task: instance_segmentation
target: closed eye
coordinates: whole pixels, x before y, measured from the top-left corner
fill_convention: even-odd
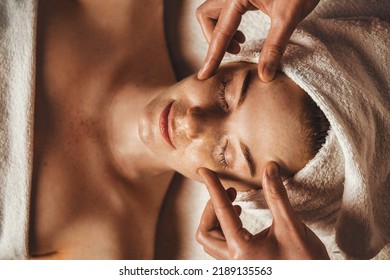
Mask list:
[[[221,167],[226,168],[230,167],[229,166],[229,164],[227,162],[226,157],[225,155],[228,144],[228,139],[226,139],[226,141],[223,146],[222,145],[221,151],[218,156],[219,162],[221,166]]]
[[[226,89],[228,82],[225,80],[221,80],[221,81],[218,94],[218,101],[220,106],[224,111],[228,111],[229,110],[229,106],[226,100],[226,96],[225,95]]]

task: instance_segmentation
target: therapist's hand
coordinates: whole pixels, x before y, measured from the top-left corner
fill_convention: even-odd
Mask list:
[[[235,195],[230,188],[226,192],[216,175],[212,172],[204,168],[199,169],[199,174],[203,177],[211,198],[204,210],[196,236],[197,240],[204,248],[205,252],[217,259],[329,259],[325,246],[320,240],[296,215],[288,199],[286,191],[278,174],[278,166],[270,161],[265,169],[263,181],[263,189],[266,200],[273,217],[272,225],[258,234],[253,235],[244,228],[239,216],[239,208],[232,205]]]
[[[242,15],[249,10],[259,9],[270,17],[271,22],[271,26],[260,56],[258,67],[259,76],[262,81],[268,82],[273,80],[289,39],[299,23],[314,9],[320,0],[206,0],[197,10],[196,14],[204,35],[209,43],[208,51],[203,65],[198,74],[198,79],[203,80],[212,76],[220,64],[225,52],[237,53],[241,50],[239,44],[245,42],[245,36],[237,29],[240,23]]]

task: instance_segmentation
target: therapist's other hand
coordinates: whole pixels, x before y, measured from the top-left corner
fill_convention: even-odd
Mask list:
[[[289,39],[299,23],[317,6],[320,0],[207,0],[197,9],[196,16],[209,45],[208,51],[202,67],[198,74],[198,79],[203,80],[212,76],[220,64],[225,52],[236,53],[240,51],[240,43],[245,42],[245,37],[241,32],[237,30],[241,20],[242,15],[249,10],[259,9],[270,17],[271,22],[271,26],[259,59],[258,70],[259,78],[265,82],[269,82],[273,80]]]
[[[205,207],[196,236],[197,240],[204,248],[205,252],[217,259],[329,259],[325,246],[320,240],[296,215],[288,199],[287,193],[279,176],[278,167],[275,163],[271,162],[266,165],[263,180],[263,189],[266,200],[273,217],[272,225],[258,234],[253,235],[244,228],[239,216],[240,209],[232,205],[235,195],[231,189],[225,191],[217,176],[211,171],[202,167],[198,172],[204,180],[211,198]]]

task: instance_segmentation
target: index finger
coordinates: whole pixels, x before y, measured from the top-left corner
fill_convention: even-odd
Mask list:
[[[246,12],[246,8],[242,4],[236,3],[240,1],[232,1],[227,4],[224,7],[221,11],[220,17],[219,17],[216,25],[211,39],[206,57],[202,68],[199,72],[197,77],[201,80],[207,79],[213,75],[220,64],[224,55],[228,48],[233,37],[237,30],[241,20],[242,15]]]
[[[216,175],[211,171],[205,168],[200,168],[198,172],[204,178],[207,189],[210,195],[211,200],[213,206],[220,225],[227,241],[234,239],[242,228],[242,222],[233,206],[229,197],[227,193]]]

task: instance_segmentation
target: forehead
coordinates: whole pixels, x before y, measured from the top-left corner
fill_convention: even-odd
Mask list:
[[[285,177],[289,177],[302,168],[306,163],[306,159],[303,158],[302,152],[306,147],[307,143],[302,135],[302,125],[299,121],[299,116],[303,109],[303,97],[306,94],[284,75],[279,75],[275,81],[270,83],[262,83],[259,79],[255,79],[249,86],[247,96],[243,104],[236,113],[235,120],[232,125],[237,136],[249,149],[256,167],[256,175],[254,179],[258,182],[262,177],[264,164],[269,161],[274,161],[278,163],[281,168],[281,172]]]
[[[239,71],[245,69],[249,69],[256,70],[257,68],[257,64],[245,62],[230,62],[222,65],[217,71],[215,76],[227,74],[234,74],[234,72]]]

